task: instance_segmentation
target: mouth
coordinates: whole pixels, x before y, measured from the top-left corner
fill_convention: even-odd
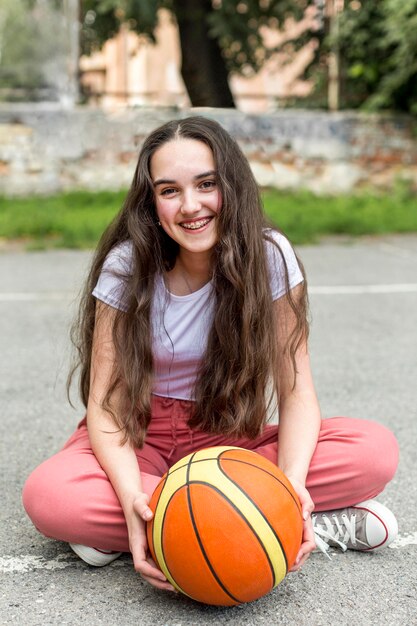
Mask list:
[[[185,222],[181,222],[180,225],[183,228],[187,230],[191,230],[193,231],[201,229],[207,225],[213,218],[214,217],[204,217],[206,218],[202,218],[195,220],[190,220]]]

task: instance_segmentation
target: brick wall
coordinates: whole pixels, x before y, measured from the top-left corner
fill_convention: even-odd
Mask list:
[[[370,115],[348,112],[333,114],[318,111],[284,110],[272,114],[249,115],[236,111],[215,109],[197,112],[219,121],[238,141],[248,158],[259,183],[284,189],[305,187],[317,193],[347,192],[363,186],[390,187],[400,178],[409,180],[417,191],[417,121],[405,116]],[[187,116],[190,112],[166,108],[149,109],[143,108],[126,110],[111,114],[98,110],[81,107],[71,111],[60,110],[52,105],[24,105],[0,106],[0,194],[13,195],[44,194],[73,189],[120,189],[129,185],[135,167],[137,154],[141,143],[150,130],[170,119]]]

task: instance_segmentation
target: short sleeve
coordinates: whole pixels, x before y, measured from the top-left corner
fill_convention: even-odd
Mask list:
[[[277,245],[265,239],[265,246],[270,277],[272,299],[276,300],[285,294],[287,290],[285,276],[285,265],[286,263],[288,274],[288,278],[290,289],[301,283],[304,279],[293,249],[287,238],[279,232],[269,229],[265,232]]]
[[[125,241],[115,247],[110,251],[105,260],[97,283],[92,293],[99,300],[115,308],[126,311],[128,307],[124,293],[126,281],[132,272],[133,254],[133,245],[131,241]]]

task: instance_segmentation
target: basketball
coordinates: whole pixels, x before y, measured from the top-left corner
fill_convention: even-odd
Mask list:
[[[188,455],[171,467],[158,484],[149,505],[155,515],[147,525],[148,544],[153,559],[173,586],[179,591],[199,602],[213,605],[230,606],[252,601],[267,593],[281,582],[294,562],[301,543],[303,522],[299,501],[289,481],[276,465],[255,452],[235,447],[211,447]]]

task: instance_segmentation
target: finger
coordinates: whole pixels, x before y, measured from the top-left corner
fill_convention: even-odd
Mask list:
[[[303,554],[309,555],[310,554],[315,550],[316,546],[316,545],[315,541],[306,541],[303,545]]]
[[[134,567],[137,572],[141,568],[142,564],[147,562],[146,558],[146,554],[147,546],[140,540],[130,541],[130,551],[132,555]]]
[[[148,521],[152,519],[153,513],[149,506],[148,507],[149,497],[145,494],[140,494],[142,495],[136,498],[133,505],[135,510],[144,521]]]
[[[314,510],[314,504],[311,498],[307,498],[303,503],[303,509],[302,507],[303,515],[303,520],[306,521],[310,518],[311,514]]]
[[[153,513],[149,506],[146,505],[139,513],[140,515],[144,521],[149,521],[152,519],[153,515]]]
[[[149,554],[148,554],[146,558],[146,561],[152,566],[159,571],[160,571],[160,569],[156,563]]]
[[[296,559],[296,561],[290,569],[289,572],[295,572],[300,570],[308,559],[310,555],[310,553],[306,554],[305,554],[297,561]]]
[[[315,535],[313,525],[310,518],[304,525],[303,532],[303,544],[304,550],[307,546],[308,551],[314,550],[316,546]]]
[[[142,575],[143,579],[154,587],[161,590],[165,590],[173,592],[177,592],[177,590],[168,582],[163,582],[159,580],[152,577]]]
[[[145,580],[155,587],[159,589],[165,590],[172,591],[176,592],[176,590],[167,580],[165,576],[161,570],[156,567],[153,561],[149,558],[148,560],[144,560],[139,564],[139,568],[136,569]]]
[[[316,547],[316,543],[314,537],[314,533],[312,537],[308,536],[304,536],[303,538],[303,542],[301,546],[296,560],[302,556],[304,554],[310,554]]]
[[[313,552],[316,548],[316,543],[314,533],[311,538],[310,536],[305,536],[305,540],[303,545],[303,549],[304,553],[309,553]]]
[[[311,552],[310,550],[306,551],[303,546],[297,555],[297,556],[294,562],[294,566],[298,568],[299,567],[306,561],[309,556]]]
[[[159,581],[166,582],[166,578],[162,571],[157,568],[153,566],[145,560],[140,562],[137,567],[135,565],[135,570],[143,576],[150,577],[148,578],[158,579]]]
[[[295,561],[293,566],[298,569],[304,564],[308,557],[311,553],[316,547],[314,532],[312,525],[310,518],[303,526],[303,541],[301,545]]]
[[[305,554],[304,550],[300,548],[299,552],[298,553],[294,562],[295,565],[299,565],[299,564],[301,560],[304,556]]]
[[[309,557],[312,551],[311,548],[312,547],[309,542],[305,542],[301,546],[293,565],[290,571],[296,571],[302,567]]]

